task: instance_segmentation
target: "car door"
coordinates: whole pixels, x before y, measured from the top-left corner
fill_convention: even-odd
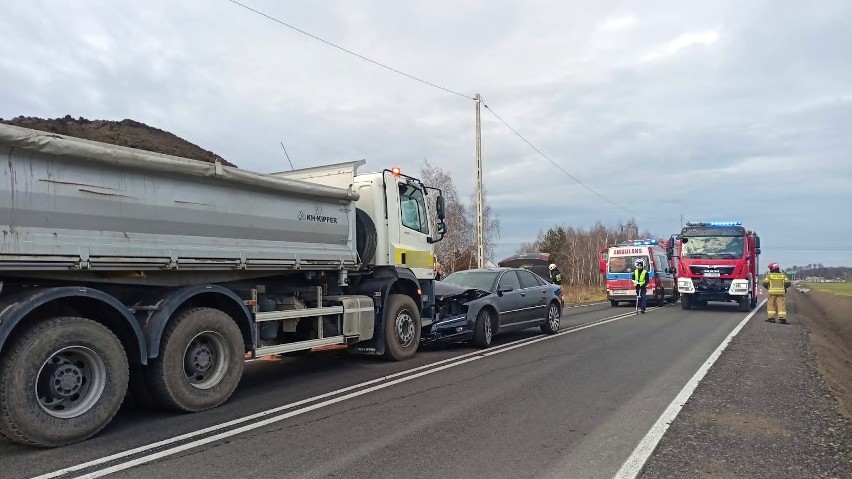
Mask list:
[[[503,273],[498,281],[498,294],[495,301],[500,309],[500,321],[501,325],[511,325],[520,321],[522,317],[526,294],[521,288],[520,282],[517,275],[514,270],[510,270]]]
[[[517,270],[523,293],[524,307],[523,319],[520,321],[534,321],[546,319],[547,299],[547,288],[539,284],[535,277],[531,272],[524,270]]]
[[[664,290],[664,295],[672,295],[674,290],[674,277],[671,271],[667,271],[669,265],[665,256],[659,254],[655,256],[656,263],[655,268],[655,273]]]

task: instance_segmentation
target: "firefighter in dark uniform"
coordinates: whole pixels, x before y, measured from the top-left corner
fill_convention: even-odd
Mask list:
[[[549,276],[550,282],[559,285],[561,285],[562,280],[562,276],[560,271],[556,265],[552,263],[549,266]]]

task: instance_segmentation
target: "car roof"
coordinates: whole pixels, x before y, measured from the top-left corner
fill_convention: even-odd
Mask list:
[[[457,271],[451,274],[466,272],[474,272],[487,273],[485,272],[499,273],[507,271],[530,271],[524,268],[512,267],[494,267],[492,268],[477,268]]]

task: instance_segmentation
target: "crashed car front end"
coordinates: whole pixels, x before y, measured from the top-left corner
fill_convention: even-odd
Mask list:
[[[427,343],[464,341],[470,339],[473,333],[473,328],[479,308],[471,308],[471,303],[491,294],[486,291],[471,288],[469,289],[445,283],[436,282],[435,286],[436,308],[436,319],[431,328],[431,332],[422,338],[422,342]]]

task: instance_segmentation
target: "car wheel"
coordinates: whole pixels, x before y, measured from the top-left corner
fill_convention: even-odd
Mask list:
[[[541,327],[542,332],[546,334],[555,334],[559,330],[561,317],[561,312],[559,306],[555,303],[551,303],[548,308],[547,320]]]
[[[485,348],[489,347],[492,343],[493,335],[493,323],[492,312],[487,308],[483,308],[477,316],[473,340],[473,344],[478,347]]]

